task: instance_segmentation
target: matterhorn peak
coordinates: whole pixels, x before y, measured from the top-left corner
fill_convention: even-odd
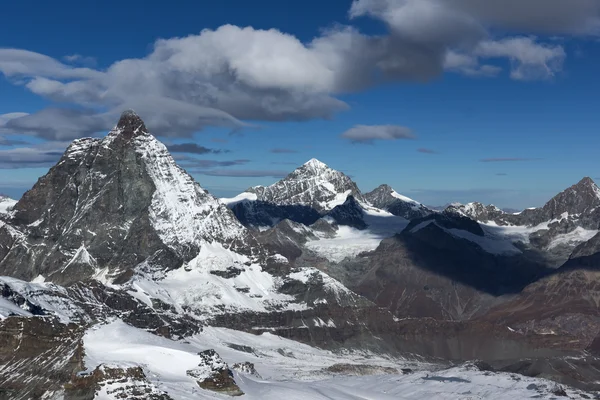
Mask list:
[[[128,138],[136,137],[142,135],[148,134],[147,129],[143,121],[139,115],[133,110],[130,109],[123,112],[117,124],[116,129],[120,134]]]

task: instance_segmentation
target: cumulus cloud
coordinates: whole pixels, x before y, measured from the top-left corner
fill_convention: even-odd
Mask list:
[[[596,0],[514,0],[492,1],[470,0],[354,0],[350,12],[351,16],[370,14],[376,15],[390,23],[408,22],[409,30],[413,25],[415,30],[426,29],[417,23],[418,19],[428,18],[430,22],[437,22],[432,28],[437,32],[446,32],[451,26],[462,27],[455,32],[478,31],[482,26],[522,32],[556,35],[568,34],[581,35],[600,35],[600,3]],[[412,21],[408,20],[411,15],[414,17]]]
[[[388,140],[411,139],[415,139],[416,137],[409,128],[401,126],[391,125],[357,125],[341,134],[341,137],[349,140],[354,143],[371,144],[377,140]]]
[[[503,158],[486,158],[479,160],[482,162],[490,163],[491,162],[515,162],[532,161],[536,161],[541,159],[539,158],[529,158],[509,157],[505,157]]]
[[[102,70],[95,68],[80,55],[66,56],[63,62],[42,54],[20,49],[0,49],[0,72],[14,83],[65,107],[54,107],[7,123],[13,130],[52,139],[72,138],[110,129],[123,109],[133,108],[142,116],[153,133],[164,136],[187,137],[207,126],[221,126],[237,129],[253,125],[250,121],[298,121],[329,118],[350,107],[338,96],[391,81],[428,81],[447,70],[471,76],[490,77],[499,75],[501,71],[496,59],[510,59],[510,77],[519,80],[550,79],[561,70],[566,53],[560,43],[547,44],[532,35],[600,35],[600,3],[596,0],[507,0],[494,2],[477,0],[354,0],[349,12],[351,19],[365,17],[378,19],[386,23],[387,33],[368,36],[352,26],[334,26],[307,43],[276,29],[259,29],[226,25],[185,37],[157,40],[147,57],[120,60]]]
[[[170,152],[175,153],[205,154],[211,153],[214,154],[226,153],[230,150],[217,149],[213,149],[202,146],[195,143],[182,143],[178,144],[172,144],[167,146]]]

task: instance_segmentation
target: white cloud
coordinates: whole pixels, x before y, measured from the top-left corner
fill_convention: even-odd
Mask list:
[[[495,41],[484,41],[478,45],[475,51],[476,55],[486,58],[509,58],[513,64],[511,74],[511,78],[519,80],[527,80],[546,79],[552,77],[561,70],[566,54],[562,46],[556,45],[542,45],[535,42],[535,38],[529,37],[517,37],[513,38],[507,38]]]
[[[109,129],[123,109],[132,108],[140,113],[154,133],[167,136],[186,136],[211,124],[236,129],[253,124],[244,121],[276,121],[326,119],[350,107],[336,96],[392,81],[426,81],[438,76],[446,70],[472,76],[497,76],[501,70],[494,62],[498,59],[510,59],[510,76],[517,80],[550,79],[561,70],[566,55],[563,47],[556,43],[549,45],[531,36],[494,37],[497,32],[542,32],[550,34],[599,34],[600,4],[597,0],[509,0],[497,1],[463,0],[354,0],[349,15],[354,18],[366,16],[384,21],[389,31],[382,35],[366,35],[352,27],[334,26],[306,44],[289,34],[273,29],[265,30],[227,25],[185,37],[158,40],[147,57],[119,60],[104,70],[79,67],[61,62],[45,55],[18,49],[0,49],[0,72],[17,84],[23,84],[30,91],[58,103],[64,103],[69,109],[55,107],[5,123],[9,129],[50,138],[71,138]],[[69,63],[82,63],[85,57],[73,55],[62,58]]]

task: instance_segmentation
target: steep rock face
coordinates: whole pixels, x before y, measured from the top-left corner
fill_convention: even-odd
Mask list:
[[[310,207],[320,212],[328,211],[337,205],[342,204],[350,194],[360,201],[364,201],[364,197],[354,182],[346,175],[329,167],[325,164],[316,159],[312,159],[275,184],[267,187],[259,186],[248,189],[247,192],[255,193],[260,200],[278,205],[302,205]]]
[[[0,378],[0,398],[16,400],[23,400],[49,398],[54,395],[58,399],[64,393],[63,385],[70,381],[72,375],[83,368],[83,353],[81,343],[81,339],[84,333],[83,327],[72,324],[62,324],[52,318],[38,318],[14,317],[0,321]]]
[[[391,187],[385,184],[378,187],[364,196],[369,203],[375,207],[388,211],[393,214],[410,220],[424,217],[430,215],[433,211],[418,202],[407,197],[399,194]]]
[[[150,135],[141,119],[132,112],[125,112],[117,125],[104,139],[78,139],[71,144],[58,163],[27,192],[15,206],[10,224],[0,227],[0,274],[31,280],[39,275],[58,283],[67,284],[101,274],[115,278],[122,274],[126,278],[132,268],[144,261],[165,270],[176,268],[197,255],[202,242],[216,241],[243,251],[251,251],[252,238],[227,208],[198,185],[185,171],[178,167],[164,145]]]
[[[531,209],[523,211],[519,216],[523,219],[525,223],[533,226],[548,221],[567,218],[571,220],[576,221],[577,225],[589,229],[597,229],[600,224],[600,189],[591,178],[586,177],[576,184],[568,188],[554,197],[540,209]]]

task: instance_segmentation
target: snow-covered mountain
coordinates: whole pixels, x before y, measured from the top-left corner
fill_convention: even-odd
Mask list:
[[[485,206],[481,203],[451,204],[443,212],[466,216],[480,222],[492,235],[507,237],[511,240],[520,242],[538,251],[543,252],[544,257],[555,266],[559,266],[567,260],[576,246],[590,239],[600,231],[600,189],[591,178],[586,177],[576,184],[568,188],[555,196],[542,207],[538,208],[530,208],[518,213],[508,213],[492,205]]]
[[[391,186],[384,184],[365,194],[365,199],[374,207],[386,210],[395,215],[408,219],[412,219],[424,217],[434,212],[422,204],[412,199],[397,193]]]
[[[214,398],[244,392],[248,398],[281,398],[292,394],[306,398],[421,398],[440,394],[440,384],[451,399],[464,394],[495,398],[550,397],[564,393],[574,398],[589,396],[578,389],[554,387],[547,381],[508,374],[502,371],[530,373],[528,361],[544,376],[588,389],[598,389],[595,362],[580,357],[564,363],[564,354],[595,357],[594,332],[598,329],[595,275],[578,269],[596,267],[600,245],[599,235],[579,246],[559,272],[549,271],[534,243],[541,231],[557,230],[554,239],[573,245],[559,230],[593,229],[599,189],[587,180],[555,197],[544,209],[511,215],[475,203],[436,213],[384,185],[364,196],[350,178],[313,159],[273,186],[253,188],[228,202],[214,198],[186,173],[134,112],[125,112],[107,137],[74,140],[58,163],[0,219],[0,395],[16,399],[165,399]],[[536,290],[535,284],[559,287],[569,308],[547,309],[553,320],[537,315],[531,305],[550,297],[552,290]],[[532,328],[542,318],[545,327],[556,327],[568,337],[564,340]],[[448,369],[439,360],[463,361],[482,358],[486,363],[470,363]]]
[[[357,185],[346,175],[329,167],[318,159],[311,159],[281,180],[267,187],[259,186],[249,188],[246,192],[256,194],[257,200],[279,205],[299,205],[311,207],[319,212],[329,211],[334,207],[344,203],[348,195],[352,195],[359,201],[365,200]]]

